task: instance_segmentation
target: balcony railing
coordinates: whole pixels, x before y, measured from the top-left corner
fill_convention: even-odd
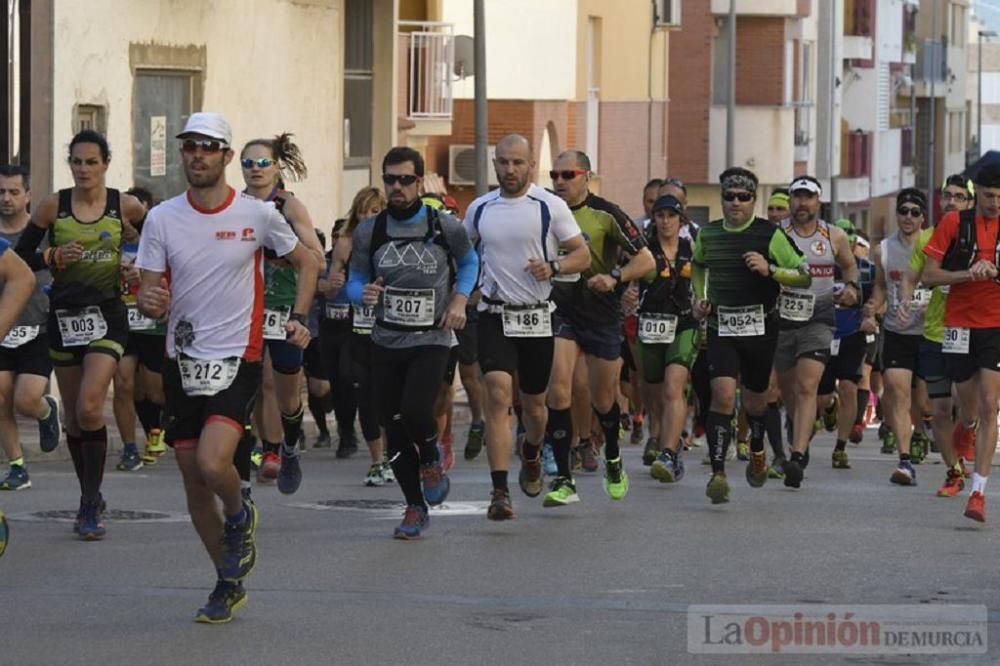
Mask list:
[[[798,101],[791,104],[794,108],[795,112],[795,125],[794,146],[808,146],[811,142],[811,118],[814,104],[810,101]]]
[[[869,132],[854,131],[846,134],[847,154],[846,166],[844,175],[851,178],[870,177],[871,173],[871,161],[873,142],[873,134]]]
[[[407,95],[408,99],[407,113],[409,118],[447,120],[452,118],[453,102],[452,86],[454,63],[454,44],[453,25],[448,23],[400,21],[401,34],[405,35],[407,41],[408,81]]]

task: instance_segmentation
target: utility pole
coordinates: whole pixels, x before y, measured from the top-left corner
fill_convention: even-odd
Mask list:
[[[734,167],[735,114],[736,56],[736,0],[730,0],[727,29],[728,33],[728,86],[726,128],[726,160],[724,168]]]
[[[931,34],[934,46],[931,76],[929,107],[929,138],[928,145],[927,178],[928,204],[932,210],[934,206],[935,176],[936,142],[936,108],[935,85],[937,76],[940,69],[940,57],[943,53],[940,42],[937,25],[938,13],[938,0],[931,0],[932,23]]]
[[[838,55],[835,47],[838,33],[837,20],[838,13],[842,15],[843,10],[840,3],[827,1],[829,33],[829,64],[830,68],[829,95],[829,117],[828,130],[829,134],[828,149],[828,172],[830,180],[830,221],[837,221],[839,208],[837,181],[837,175],[835,171],[835,155],[834,150],[835,140],[839,131],[839,125],[835,111],[835,99],[839,67]]]
[[[486,72],[486,52],[485,45],[486,37],[484,0],[475,0],[474,9],[474,86],[475,128],[476,190],[477,197],[488,192],[488,130]]]

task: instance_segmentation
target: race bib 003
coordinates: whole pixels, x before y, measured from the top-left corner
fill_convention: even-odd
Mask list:
[[[648,313],[640,313],[638,333],[639,340],[645,344],[671,344],[675,339],[678,320],[677,316],[672,314]]]
[[[718,306],[717,310],[718,328],[719,337],[750,337],[764,335],[766,331],[765,318],[762,304],[743,306]]]
[[[78,310],[56,309],[56,317],[62,341],[64,347],[84,346],[96,340],[103,338],[108,332],[108,327],[100,308],[96,306],[89,306]]]
[[[552,337],[551,315],[549,305],[545,303],[532,305],[520,306],[505,305],[502,314],[502,321],[503,333],[505,337]]]
[[[237,375],[241,361],[238,357],[213,360],[205,360],[183,357],[178,360],[182,388],[187,396],[212,396],[229,388]]]
[[[385,289],[384,298],[383,320],[388,323],[406,327],[423,328],[433,327],[435,321],[434,310],[435,306],[434,289],[399,289],[390,287]]]

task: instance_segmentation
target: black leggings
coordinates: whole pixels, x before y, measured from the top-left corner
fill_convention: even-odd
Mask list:
[[[369,442],[378,439],[381,434],[373,374],[374,348],[370,335],[352,333],[349,345],[349,375],[352,381],[356,399],[358,414],[364,439]]]
[[[320,339],[323,358],[331,388],[333,408],[337,423],[338,433],[353,433],[355,417],[358,410],[357,398],[350,372],[350,357],[351,321],[329,323],[321,328]]]
[[[711,404],[711,383],[708,366],[707,350],[701,350],[698,355],[692,370],[691,384],[695,399],[696,408],[696,423],[706,427],[706,420]]]
[[[433,409],[449,356],[449,348],[441,346],[423,346],[401,349],[390,349],[375,345],[373,374],[379,405],[379,415],[386,432],[386,450],[398,483],[409,505],[425,506],[421,483],[420,466],[438,461],[437,439],[438,435]]]

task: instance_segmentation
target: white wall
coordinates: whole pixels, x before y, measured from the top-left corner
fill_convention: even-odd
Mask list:
[[[486,41],[487,95],[489,99],[574,100],[576,92],[577,57],[577,0],[486,0],[485,17],[488,28]],[[453,23],[456,35],[474,36],[473,3],[469,0],[442,0],[442,21]],[[454,98],[471,99],[474,95],[474,79],[470,77],[453,85]],[[648,34],[636,38],[647,39]]]
[[[842,116],[848,122],[850,130],[875,131],[878,118],[878,71],[874,68],[855,68],[851,70],[845,70],[844,75]]]
[[[902,62],[903,30],[903,0],[879,0],[876,11],[877,22],[876,37],[877,60],[885,62]]]
[[[72,115],[74,103],[102,104],[108,108],[108,137],[113,155],[107,179],[108,186],[124,189],[132,185],[132,78],[129,62],[129,43],[171,46],[208,46],[203,109],[222,112],[233,127],[233,143],[238,148],[252,138],[272,136],[282,131],[293,131],[310,170],[309,179],[292,187],[308,206],[316,226],[327,231],[338,211],[342,156],[343,0],[299,0],[292,2],[253,0],[63,0],[55,3],[53,136],[55,151],[54,185],[57,189],[73,184],[63,158],[73,132]],[[227,171],[229,183],[237,188],[244,186],[236,159]],[[168,140],[168,150],[177,146]]]
[[[871,196],[876,197],[896,192],[900,187],[901,149],[901,130],[896,129],[877,131],[874,135],[874,144],[872,157]]]
[[[754,172],[762,184],[778,184],[784,186],[793,178],[794,148],[794,111],[792,107],[773,107],[737,106],[735,124],[734,165],[725,165],[726,107],[721,105],[713,105],[710,110],[709,159],[709,174],[719,174],[728,166],[744,166]]]

